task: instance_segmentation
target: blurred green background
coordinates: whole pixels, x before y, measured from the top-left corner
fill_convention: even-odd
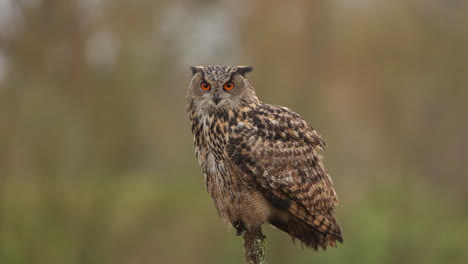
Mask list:
[[[371,1],[365,0],[309,1],[227,0],[223,1],[77,0],[0,0],[0,264],[35,263],[123,263],[242,263],[242,239],[223,226],[204,187],[203,178],[194,155],[190,127],[185,110],[185,92],[191,76],[188,66],[209,64],[250,65],[256,69],[250,76],[259,97],[265,102],[287,106],[298,112],[320,132],[328,144],[325,162],[333,178],[340,200],[337,215],[344,231],[345,243],[337,248],[316,253],[293,244],[287,235],[269,227],[264,228],[267,238],[267,260],[272,263],[468,263],[468,5],[466,1],[419,0]]]

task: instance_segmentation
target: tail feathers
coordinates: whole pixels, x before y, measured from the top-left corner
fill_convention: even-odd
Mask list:
[[[266,196],[275,207],[281,210],[287,211],[289,216],[287,221],[276,219],[270,219],[269,223],[290,234],[293,238],[297,238],[308,247],[313,248],[316,250],[320,247],[324,249],[329,245],[335,247],[336,245],[336,241],[343,243],[343,237],[340,226],[336,222],[335,218],[330,214],[320,214],[320,213],[307,210],[304,206],[297,203],[297,202],[287,198],[282,192],[276,192]]]
[[[336,241],[343,243],[343,238],[340,230],[339,235],[329,234],[324,234],[318,231],[314,228],[300,220],[292,217],[286,222],[278,221],[273,220],[269,223],[292,236],[293,240],[297,239],[301,241],[301,244],[313,249],[317,251],[321,247],[324,251],[328,246],[335,247],[337,245]],[[339,225],[336,225],[338,228],[339,229]]]
[[[326,217],[320,214],[312,214],[300,206],[295,203],[292,203],[288,210],[294,217],[299,219],[303,221],[307,226],[317,233],[329,238],[330,245],[336,246],[336,241],[343,243],[343,237],[340,226],[338,224],[332,216]]]

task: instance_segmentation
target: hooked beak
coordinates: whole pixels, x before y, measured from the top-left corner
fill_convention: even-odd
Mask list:
[[[218,93],[216,92],[215,92],[213,97],[213,101],[215,102],[216,106],[220,101],[221,100]]]

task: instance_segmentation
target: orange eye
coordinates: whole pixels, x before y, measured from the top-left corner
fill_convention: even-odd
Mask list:
[[[223,86],[225,90],[232,90],[234,88],[234,84],[231,82],[227,82],[229,83],[224,84],[224,86]]]
[[[206,82],[202,82],[201,85],[201,89],[207,91],[211,89],[211,85]]]

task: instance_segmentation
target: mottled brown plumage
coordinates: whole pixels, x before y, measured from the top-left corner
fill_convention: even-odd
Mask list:
[[[336,241],[343,242],[341,230],[334,217],[336,206],[338,202],[331,180],[321,161],[317,151],[323,148],[325,144],[319,135],[306,121],[293,111],[285,107],[266,104],[259,101],[252,86],[244,75],[253,69],[249,67],[210,66],[206,67],[192,67],[193,77],[188,89],[187,108],[192,127],[196,155],[205,178],[206,187],[214,202],[220,216],[223,221],[234,226],[240,235],[243,231],[260,230],[263,223],[268,223],[286,232],[309,247],[316,249],[336,245]],[[226,89],[225,83],[232,83],[234,88],[230,90]],[[209,91],[202,88],[202,83],[206,83],[203,87],[210,87]]]

